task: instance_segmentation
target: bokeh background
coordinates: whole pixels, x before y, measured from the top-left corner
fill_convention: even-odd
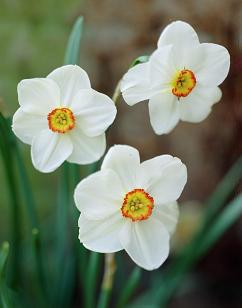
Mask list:
[[[198,225],[204,202],[230,167],[242,153],[242,0],[186,0],[182,1],[174,0],[167,1],[159,0],[93,0],[87,1],[45,0],[39,1],[21,0],[0,0],[0,108],[7,114],[12,115],[18,106],[16,90],[16,85],[21,79],[46,76],[49,72],[63,63],[65,48],[71,27],[77,16],[83,15],[85,19],[84,35],[81,46],[80,65],[88,72],[94,88],[111,96],[115,86],[135,58],[141,55],[149,55],[156,47],[156,43],[162,28],[172,21],[179,19],[189,22],[199,34],[201,42],[211,42],[223,45],[228,49],[231,55],[231,69],[228,77],[222,85],[223,95],[222,100],[215,105],[210,116],[200,124],[180,123],[168,136],[155,136],[149,122],[147,103],[143,103],[130,107],[120,98],[118,105],[118,116],[108,135],[109,144],[122,143],[131,145],[139,149],[144,160],[163,153],[169,153],[182,159],[188,167],[188,183],[181,199],[181,221],[173,243],[173,253],[180,249]],[[171,303],[169,307],[207,307],[241,307],[242,287],[242,220],[240,219],[196,267]],[[59,174],[58,171],[52,174],[41,174],[34,170],[31,164],[28,146],[22,145],[42,223],[51,224]],[[3,175],[2,161],[0,161],[0,242],[9,238],[9,202]],[[23,221],[25,221],[24,206],[21,211]],[[241,184],[237,192],[241,191]]]

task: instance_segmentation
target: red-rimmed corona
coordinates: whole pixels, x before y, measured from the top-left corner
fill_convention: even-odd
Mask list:
[[[54,132],[61,133],[65,133],[71,130],[75,127],[75,117],[72,111],[68,108],[56,108],[49,113],[47,119],[48,117],[48,123],[49,129],[50,129]]]
[[[177,72],[171,84],[172,84],[172,93],[179,98],[181,97],[185,97],[189,95],[196,85],[196,78],[194,74],[191,70],[185,69],[184,69]]]
[[[125,217],[129,218],[133,221],[136,221],[148,219],[151,214],[152,214],[152,210],[154,206],[154,200],[148,193],[143,190],[145,189],[134,189],[126,194],[124,198],[123,204],[121,208],[122,215]]]

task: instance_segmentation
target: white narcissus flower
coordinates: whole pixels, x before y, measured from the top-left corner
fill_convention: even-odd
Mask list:
[[[116,108],[112,100],[107,96],[92,89],[90,83],[87,73],[81,68],[75,65],[66,65],[55,70],[45,78],[37,78],[22,80],[18,85],[18,97],[20,108],[14,113],[12,128],[17,137],[24,142],[31,145],[31,155],[33,163],[36,169],[43,172],[49,172],[53,171],[57,168],[66,160],[73,163],[82,164],[88,164],[98,160],[104,154],[106,147],[105,131],[112,123],[116,115]]]
[[[200,44],[198,37],[194,29],[188,24],[184,22],[178,21],[172,23],[165,28],[160,37],[158,43],[158,48],[151,56],[148,62],[137,65],[129,70],[124,76],[121,83],[121,90],[125,101],[131,106],[143,100],[149,100],[149,111],[151,124],[156,134],[165,134],[170,132],[177,124],[179,120],[190,122],[199,122],[205,119],[210,112],[213,105],[221,99],[221,91],[218,87],[226,77],[228,73],[230,64],[230,57],[227,49],[217,44],[205,43]]]
[[[109,150],[105,157],[100,171],[93,174],[80,182],[75,191],[74,195],[75,203],[81,214],[79,220],[79,240],[85,247],[96,252],[107,253],[116,252],[125,249],[134,262],[144,269],[151,270],[158,268],[166,259],[169,253],[169,240],[176,226],[178,215],[178,207],[176,201],[179,197],[187,180],[187,173],[185,165],[177,158],[167,155],[162,155],[140,163],[139,153],[135,148],[124,145],[116,145]]]

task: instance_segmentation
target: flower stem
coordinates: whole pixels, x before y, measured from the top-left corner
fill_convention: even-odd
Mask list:
[[[103,279],[102,283],[101,292],[98,305],[98,308],[107,308],[109,303],[110,298],[113,285],[114,277],[114,275],[116,270],[115,257],[114,259],[115,254],[113,253],[109,253],[105,255],[105,266]]]
[[[113,102],[114,100],[115,105],[116,105],[121,93],[120,89],[120,85],[121,79],[117,84],[114,91],[112,98]]]
[[[99,298],[98,307],[99,308],[104,308],[108,307],[108,305],[110,298],[113,285],[113,280],[116,269],[115,259],[114,257],[114,253],[107,253],[109,254],[105,254],[105,263],[104,274],[101,289],[101,293]],[[115,104],[116,105],[121,93],[120,88],[120,82],[122,81],[119,81],[116,86],[113,94],[112,99]]]

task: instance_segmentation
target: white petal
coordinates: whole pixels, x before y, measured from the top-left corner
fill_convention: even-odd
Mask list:
[[[179,103],[177,99],[173,94],[169,93],[162,93],[150,99],[149,104],[149,111],[151,124],[156,134],[160,135],[161,134],[166,134],[170,132],[177,124],[179,120]]]
[[[77,126],[71,131],[70,131],[69,135],[73,145],[73,151],[71,155],[69,156],[68,161],[72,163],[83,164],[89,164],[99,160],[103,155],[105,151],[106,147],[106,139],[105,134],[101,134],[100,136],[92,137],[90,137],[84,134],[81,129]]]
[[[74,99],[75,95],[77,94],[79,90],[83,89],[87,89],[91,88],[90,81],[87,74],[83,69],[76,65],[66,65],[56,69],[47,76],[48,79],[51,79],[55,81],[59,86],[61,93],[61,105],[64,107],[68,107],[72,108],[72,105],[75,104]]]
[[[79,239],[83,244],[86,248],[96,252],[105,253],[117,252],[123,249],[118,236],[124,222],[124,220],[121,216],[117,215],[112,215],[107,219],[99,220],[95,221],[86,219],[85,215],[81,215],[78,222],[79,228]]]
[[[163,46],[171,44],[175,46],[177,48],[185,46],[193,46],[199,44],[199,40],[197,34],[193,28],[188,23],[180,21],[177,21],[170,23],[163,31],[158,41],[158,48],[162,48]]]
[[[94,220],[99,219],[103,219],[117,212],[121,217],[121,208],[123,200],[124,194],[120,181],[117,175],[113,170],[107,169],[95,173],[89,176],[83,180],[79,183],[75,190],[74,197],[76,205],[79,210],[88,219]]]
[[[140,162],[139,152],[134,148],[130,146],[124,145],[116,145],[111,147],[105,157],[103,161],[101,169],[111,169],[117,173],[123,185],[124,191],[128,192],[135,188],[136,180],[136,173],[139,166]]]
[[[120,233],[120,240],[123,247],[127,252],[134,262],[138,264],[141,267],[147,270],[152,270],[157,268],[161,266],[167,258],[169,253],[169,234],[168,232],[160,221],[150,216],[147,220],[135,222],[127,221]]]
[[[172,203],[169,203],[154,207],[152,215],[157,219],[165,226],[171,236],[174,233],[177,223],[179,215],[179,209],[176,201]]]
[[[150,62],[146,63],[139,64],[129,69],[127,73],[124,76],[121,82],[120,87],[123,97],[126,103],[131,106],[139,102],[143,101],[151,97],[157,92],[151,87],[150,80],[150,70],[149,63]]]
[[[182,163],[180,159],[166,155],[162,155],[146,161],[141,164],[139,172],[140,176],[139,181],[143,187],[154,199],[154,204],[157,205],[169,203],[177,200],[181,193],[187,180],[187,171],[186,166]]]
[[[74,100],[75,104],[72,109],[76,116],[76,120],[84,133],[89,136],[93,137],[94,136],[100,135],[105,132],[108,127],[112,124],[115,118],[116,114],[116,108],[114,102],[107,96],[92,89],[83,90],[79,91]]]
[[[150,77],[152,84],[155,84],[158,90],[160,91],[155,93],[158,93],[162,91],[160,90],[168,89],[170,88],[170,84],[177,70],[177,67],[175,66],[174,57],[174,52],[172,44],[164,47],[153,52],[153,53],[150,58],[149,63],[150,61]]]
[[[146,190],[150,189],[151,185],[157,182],[157,177],[160,177],[163,171],[163,169],[165,169],[169,166],[177,162],[177,158],[174,157],[166,154],[164,155],[157,156],[153,158],[142,162],[139,167],[137,171],[137,183],[138,185]]]
[[[42,172],[51,172],[58,168],[68,157],[71,154],[73,147],[68,135],[55,133],[48,129],[39,133],[33,140],[31,151],[31,155],[33,163],[36,169]]]
[[[18,93],[18,97],[19,103],[23,110],[23,111],[28,112],[34,114],[43,115],[47,116],[49,112],[50,112],[55,108],[60,105],[60,91],[58,85],[53,81],[46,78],[35,78],[31,79],[26,79],[21,81],[18,85],[17,89]]]
[[[205,56],[202,66],[196,74],[196,78],[199,83],[206,85],[210,87],[219,85],[223,82],[227,75],[229,71],[230,63],[230,56],[227,49],[225,47],[215,44],[207,43],[203,43],[205,44],[201,44],[201,48],[203,48]]]
[[[15,113],[13,117],[12,129],[16,136],[23,142],[29,144],[31,144],[34,137],[39,134],[40,131],[49,127],[48,126],[47,116],[38,115],[26,113],[23,111],[21,107],[15,112]]]
[[[191,46],[185,46],[182,48],[173,48],[173,58],[174,64],[177,70],[190,69],[196,76],[196,72],[203,66],[203,62],[205,58],[205,54],[204,49],[203,49],[201,44],[197,44],[199,45]]]
[[[212,105],[218,102],[221,98],[222,94],[221,90],[217,87],[208,87],[196,86],[192,92],[185,98],[180,100],[179,109],[180,107],[180,116],[181,120],[195,123],[203,121],[207,117],[211,111]]]

